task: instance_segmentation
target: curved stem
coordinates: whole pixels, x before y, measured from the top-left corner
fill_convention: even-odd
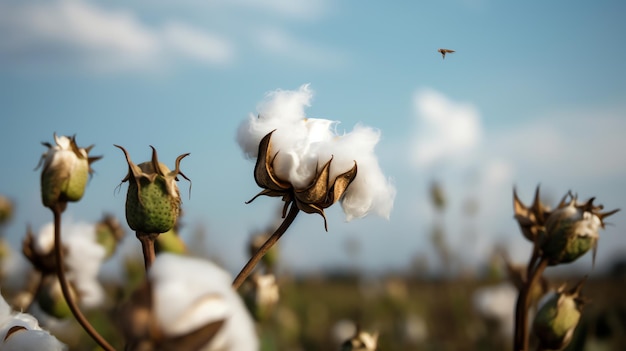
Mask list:
[[[136,232],[136,236],[139,240],[141,242],[144,259],[144,263],[146,272],[148,271],[155,259],[155,242],[159,234],[157,233],[146,233]]]
[[[52,209],[54,216],[54,233],[55,245],[54,245],[56,264],[57,274],[61,287],[63,295],[71,311],[76,319],[83,328],[100,347],[107,351],[113,351],[115,350],[93,327],[81,312],[76,302],[70,293],[70,289],[65,275],[63,257],[63,253],[61,239],[61,216],[64,207],[57,205]]]
[[[292,202],[289,212],[281,224],[276,230],[257,251],[250,259],[234,280],[232,285],[235,290],[237,290],[249,275],[261,259],[281,237],[292,223],[299,211],[298,207]]]
[[[531,293],[534,287],[539,280],[548,264],[548,259],[542,257],[535,269],[531,269],[524,285],[520,290],[516,306],[515,325],[514,351],[528,351],[529,343],[528,316],[528,312],[530,303]]]

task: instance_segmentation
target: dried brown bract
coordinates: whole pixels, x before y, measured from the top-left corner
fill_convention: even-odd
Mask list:
[[[281,180],[274,171],[274,163],[278,150],[275,154],[272,149],[271,141],[272,131],[260,140],[258,155],[254,172],[255,181],[263,190],[246,203],[250,203],[259,196],[264,195],[274,197],[281,197],[285,204],[283,208],[283,217],[285,217],[289,205],[295,204],[297,208],[307,213],[318,213],[323,217],[326,231],[327,225],[324,209],[329,207],[340,199],[357,174],[357,167],[356,160],[353,167],[346,172],[338,175],[334,180],[330,180],[330,169],[332,158],[325,163],[316,173],[310,184],[303,188],[295,188],[291,183]]]

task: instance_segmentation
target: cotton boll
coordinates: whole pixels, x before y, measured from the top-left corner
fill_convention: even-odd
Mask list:
[[[292,91],[278,90],[270,92],[266,94],[266,100],[257,106],[257,111],[262,115],[266,115],[270,118],[287,122],[296,122],[306,118],[304,110],[305,108],[310,106],[310,102],[313,96],[313,93],[308,84],[304,84],[296,91]]]
[[[40,254],[46,254],[50,252],[54,249],[54,224],[51,222],[44,225],[40,230],[38,234],[35,239],[34,244],[35,250]]]
[[[231,277],[223,270],[210,262],[199,259],[164,253],[158,255],[149,272],[149,277],[152,282],[155,312],[160,325],[166,335],[171,336],[189,332],[208,323],[226,319],[224,324],[205,350],[236,351],[259,350],[258,342],[253,321],[241,299],[231,286]]]
[[[338,135],[336,131],[337,121],[322,119],[307,118],[304,113],[305,107],[309,106],[312,94],[307,85],[303,85],[298,91],[276,91],[267,95],[266,100],[258,106],[259,116],[249,118],[239,127],[237,139],[245,154],[250,157],[257,157],[259,141],[272,130],[271,156],[275,158],[273,164],[273,172],[281,180],[289,183],[296,189],[307,188],[323,164],[332,158],[330,169],[330,179],[331,183],[338,175],[351,169],[357,163],[357,176],[347,189],[342,200],[342,206],[348,220],[365,216],[371,211],[387,219],[392,209],[396,191],[391,181],[384,176],[379,166],[374,149],[380,138],[380,131],[372,128],[360,125],[355,126],[354,130],[344,135]]]
[[[373,159],[365,159],[358,165],[360,174],[366,173],[367,177],[359,178],[358,174],[354,181],[347,190],[341,203],[348,221],[357,218],[365,217],[369,212],[373,212],[382,217],[388,219],[392,210],[396,192],[395,186],[383,174],[378,165],[377,161],[374,157]]]
[[[299,91],[287,91],[279,90],[268,93],[264,101],[257,106],[258,115],[249,115],[248,119],[239,126],[237,133],[237,141],[247,157],[253,158],[257,156],[259,142],[266,135],[273,130],[288,130],[290,133],[277,133],[274,137],[274,141],[279,146],[285,146],[290,149],[292,145],[306,133],[303,122],[305,118],[304,109],[310,105],[310,101],[312,97],[312,92],[307,84],[300,87]]]
[[[0,350],[6,350],[11,351],[16,350],[48,350],[52,351],[63,350],[68,349],[53,336],[40,328],[37,320],[32,315],[24,313],[14,313],[1,295],[0,298]],[[7,335],[11,329],[17,326],[22,327],[25,329],[14,331],[11,335]]]
[[[69,253],[66,259],[66,263],[69,269],[69,277],[73,282],[81,297],[80,302],[86,308],[93,308],[101,305],[104,301],[105,294],[103,289],[97,278],[98,274],[106,253],[104,248],[96,242],[96,229],[94,224],[78,223],[69,228],[64,244],[68,249]]]
[[[381,170],[374,149],[380,138],[380,131],[361,125],[356,125],[353,131],[340,137],[328,150],[333,153],[333,168],[331,168],[331,178],[351,168],[356,160],[358,169],[356,178],[348,188],[342,201],[342,205],[348,221],[363,217],[372,211],[384,218],[388,218],[392,209],[396,191],[394,186],[384,175]]]
[[[12,351],[35,350],[57,351],[67,350],[67,348],[47,332],[40,330],[27,330],[23,331],[19,331],[3,342],[1,349],[4,351]]]
[[[11,308],[1,295],[0,297],[0,326],[4,325],[11,317],[10,315],[11,313]]]
[[[101,265],[106,253],[104,248],[96,242],[96,231],[95,224],[66,222],[62,227],[62,244],[67,250],[64,261],[67,267],[67,275],[68,279],[79,292],[80,300],[81,305],[87,308],[93,308],[103,304],[105,295],[104,291],[97,278]],[[52,251],[54,247],[54,227],[53,223],[48,223],[41,228],[35,240],[35,249],[41,254],[46,254]]]

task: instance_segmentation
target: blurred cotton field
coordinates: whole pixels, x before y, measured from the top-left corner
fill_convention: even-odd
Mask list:
[[[487,1],[425,2],[380,2],[312,0],[114,1],[58,0],[0,0],[0,104],[3,108],[0,132],[0,294],[0,350],[128,350],[300,351],[527,350],[553,349],[591,351],[626,350],[626,271],[623,204],[626,193],[626,163],[620,161],[626,133],[625,75],[626,49],[617,44],[626,31],[625,5],[619,1],[593,2],[499,3]],[[440,47],[454,50],[443,61]]]

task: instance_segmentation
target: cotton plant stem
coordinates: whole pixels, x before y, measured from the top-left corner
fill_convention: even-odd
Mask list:
[[[64,207],[58,205],[53,208],[54,220],[54,237],[55,243],[54,247],[57,273],[63,295],[72,313],[81,326],[100,347],[106,351],[113,351],[115,350],[93,327],[82,313],[73,297],[71,296],[69,285],[65,275],[61,237],[61,217]]]
[[[136,232],[136,235],[140,242],[141,242],[144,259],[144,263],[146,271],[150,268],[155,259],[155,242],[159,234],[157,233],[146,233]]]
[[[530,303],[531,293],[534,287],[538,282],[548,264],[548,260],[545,258],[541,258],[538,264],[534,268],[529,265],[528,275],[525,283],[520,290],[516,306],[515,322],[514,351],[529,351],[528,311]],[[530,263],[536,259],[534,253]]]
[[[299,211],[298,207],[292,202],[289,212],[281,224],[276,230],[256,252],[242,269],[233,282],[232,287],[237,290],[254,269],[256,265],[261,259],[273,246],[286,231],[293,222]]]

